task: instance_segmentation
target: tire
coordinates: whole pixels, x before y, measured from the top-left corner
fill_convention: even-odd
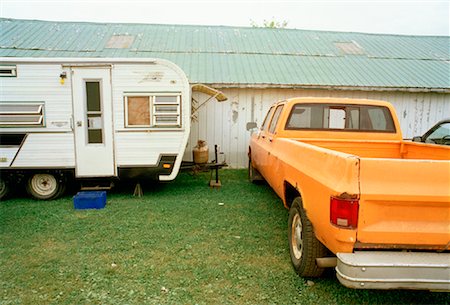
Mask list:
[[[294,268],[300,277],[317,277],[321,276],[324,270],[316,265],[316,258],[325,257],[327,254],[327,250],[317,239],[314,234],[313,227],[311,223],[307,217],[302,205],[302,201],[300,197],[296,197],[293,201],[289,212],[288,227],[288,233],[291,261]]]
[[[58,192],[54,198],[58,198],[64,195],[66,191],[67,187],[67,179],[64,177],[62,177],[59,181],[59,188]]]
[[[249,157],[248,166],[248,178],[251,183],[256,183],[264,180],[258,170],[253,167],[252,163],[250,158]]]
[[[54,175],[50,173],[39,173],[31,176],[28,181],[26,187],[27,191],[30,195],[36,199],[43,200],[49,200],[54,199],[61,195],[65,189],[65,183]]]
[[[8,196],[10,190],[9,183],[8,181],[3,179],[0,176],[0,200],[2,200]]]

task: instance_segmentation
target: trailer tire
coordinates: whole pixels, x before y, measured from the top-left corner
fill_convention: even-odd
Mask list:
[[[9,193],[10,190],[9,183],[8,181],[3,179],[0,176],[0,200],[6,198]]]
[[[65,183],[61,181],[54,175],[50,173],[38,173],[32,175],[28,180],[26,187],[27,192],[36,199],[43,200],[49,200],[54,199],[61,195],[65,189]]]
[[[307,217],[302,205],[302,200],[300,197],[296,197],[293,201],[289,212],[288,227],[288,235],[290,251],[291,261],[295,270],[302,277],[320,277],[325,269],[319,268],[316,263],[316,258],[325,257],[327,254],[327,250],[315,236],[312,224]]]

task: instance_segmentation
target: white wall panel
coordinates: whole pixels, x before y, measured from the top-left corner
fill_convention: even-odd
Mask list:
[[[34,130],[57,131],[71,131],[70,124],[72,110],[71,89],[70,74],[67,69],[63,68],[60,64],[19,64],[17,67],[17,77],[0,77],[0,102],[44,102],[45,127],[39,128],[34,128]],[[64,71],[67,73],[67,78],[64,84],[61,84],[59,75]],[[2,131],[25,130],[29,130],[29,128],[2,128]]]
[[[215,100],[209,101],[207,105],[200,108],[197,121],[192,121],[192,129],[184,160],[192,160],[192,150],[198,139],[207,140],[210,152],[210,160],[213,160],[214,144],[220,144],[222,151],[226,154],[227,162],[232,168],[243,168],[247,166],[247,152],[250,132],[246,130],[246,123],[253,119],[260,126],[270,105],[276,101],[287,98],[296,97],[331,97],[377,99],[385,100],[391,102],[396,109],[404,138],[411,138],[416,135],[421,135],[436,122],[446,117],[450,117],[450,94],[397,92],[383,92],[322,90],[290,89],[223,89],[229,100],[219,103]],[[208,96],[198,93],[192,94],[200,103],[206,100]]]
[[[41,168],[49,168],[64,167],[73,168],[75,165],[74,138],[72,133],[36,133],[28,135],[16,158],[10,167]]]
[[[160,154],[180,154],[183,148],[182,145],[184,136],[184,132],[154,132],[150,133],[146,132],[120,132],[116,134],[116,160],[117,166],[135,166],[139,165],[144,166],[156,165],[159,160]]]

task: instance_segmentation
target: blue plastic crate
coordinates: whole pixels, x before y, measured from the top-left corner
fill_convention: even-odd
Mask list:
[[[74,208],[77,209],[101,209],[105,207],[106,203],[106,191],[80,191],[75,195],[73,199],[74,203]]]

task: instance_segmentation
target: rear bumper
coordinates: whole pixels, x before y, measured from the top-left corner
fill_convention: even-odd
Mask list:
[[[358,289],[409,289],[443,291],[450,291],[450,253],[403,252],[369,251],[364,252],[346,253],[337,253],[337,261],[336,272],[338,280],[346,287]]]

